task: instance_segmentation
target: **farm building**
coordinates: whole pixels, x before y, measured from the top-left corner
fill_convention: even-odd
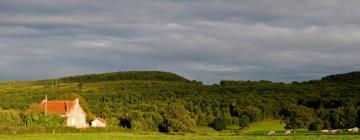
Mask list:
[[[101,118],[98,118],[94,119],[91,123],[91,127],[106,127],[106,120]]]
[[[86,122],[86,114],[82,108],[79,103],[79,99],[76,98],[76,99],[72,101],[66,100],[55,100],[51,101],[47,100],[47,96],[40,104],[41,109],[44,109],[46,113],[55,113],[60,115],[61,116],[66,118],[66,126],[78,128],[83,128],[88,127],[88,124]]]

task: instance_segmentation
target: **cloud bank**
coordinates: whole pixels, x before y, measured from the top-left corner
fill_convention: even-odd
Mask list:
[[[50,78],[77,74],[116,71],[141,70],[158,70],[174,72],[184,76],[190,79],[201,80],[207,83],[213,83],[223,79],[242,80],[269,80],[286,82],[316,79],[328,74],[360,70],[360,16],[360,2],[356,0],[343,1],[339,0],[320,0],[316,1],[308,0],[275,0],[271,1],[257,0],[163,0],[99,0],[13,0],[11,1],[0,1],[0,80]]]

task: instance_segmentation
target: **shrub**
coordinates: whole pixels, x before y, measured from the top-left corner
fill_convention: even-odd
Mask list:
[[[308,129],[312,131],[315,131],[320,130],[324,128],[324,124],[322,120],[318,119],[315,120],[315,121],[310,124]]]
[[[248,126],[250,124],[250,120],[248,116],[246,115],[241,115],[239,120],[239,124],[240,128],[244,128]]]
[[[64,118],[57,114],[49,113],[46,116],[44,112],[44,111],[40,109],[35,105],[34,105],[24,113],[23,120],[26,126],[32,126],[39,127],[37,126],[44,127],[60,127],[64,125]]]
[[[221,118],[216,118],[213,123],[213,128],[217,131],[221,131],[226,129],[227,128],[226,121],[223,117],[219,117]]]
[[[107,127],[118,127],[120,123],[120,120],[118,118],[114,117],[110,117],[106,119],[106,123]]]
[[[4,110],[0,109],[0,126],[16,126],[21,124],[21,118],[19,112],[18,112],[14,110]]]

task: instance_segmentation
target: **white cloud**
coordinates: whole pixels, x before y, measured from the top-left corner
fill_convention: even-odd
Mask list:
[[[226,65],[208,64],[203,64],[193,63],[184,64],[186,65],[184,66],[190,70],[200,71],[217,72],[241,72],[250,70],[259,68],[260,67],[248,65],[239,66],[235,65]]]
[[[111,46],[112,44],[112,42],[107,40],[90,41],[86,41],[82,40],[80,41],[76,41],[74,44],[74,46],[78,47],[87,48],[106,48]]]

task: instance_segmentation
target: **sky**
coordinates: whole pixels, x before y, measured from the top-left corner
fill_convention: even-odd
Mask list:
[[[9,80],[28,80],[53,78],[80,74],[119,71],[129,71],[156,70],[173,72],[192,80],[200,80],[206,83],[215,83],[221,80],[270,80],[280,82],[303,81],[317,79],[330,74],[358,71],[360,67],[360,1],[355,0],[229,0],[0,0],[0,81]]]

